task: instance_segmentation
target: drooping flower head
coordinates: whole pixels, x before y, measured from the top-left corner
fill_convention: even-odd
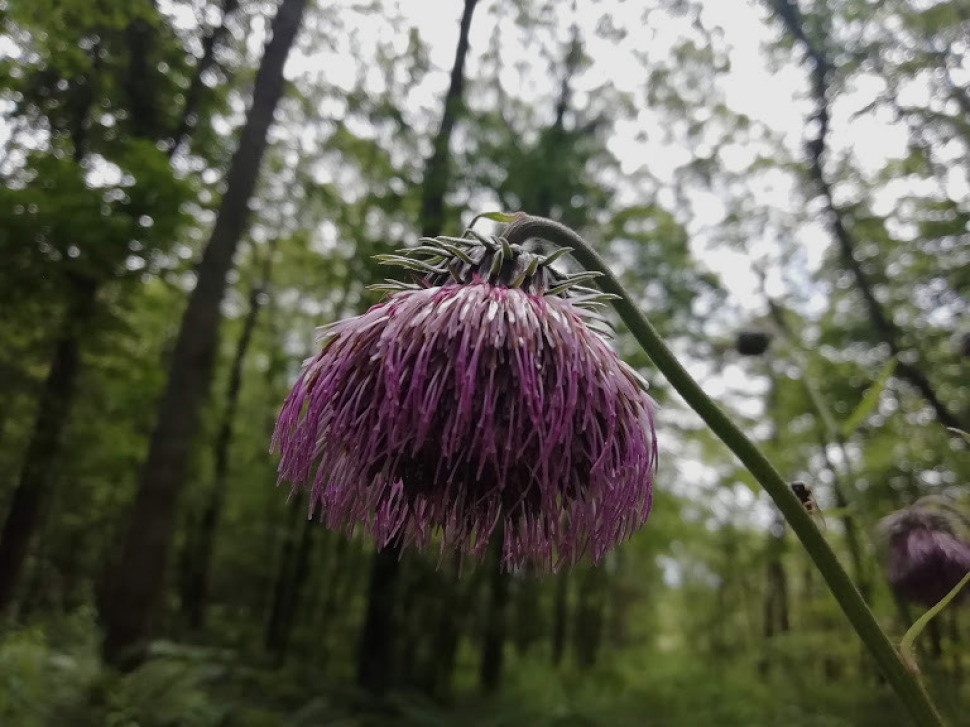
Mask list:
[[[421,247],[381,259],[421,273],[420,285],[389,282],[390,297],[363,314],[322,328],[322,350],[309,360],[284,405],[274,434],[281,480],[311,487],[311,504],[328,527],[352,532],[362,526],[381,547],[394,543],[482,554],[492,533],[501,533],[504,566],[555,566],[589,552],[594,561],[644,523],[649,513],[657,454],[651,402],[634,371],[620,361],[596,327],[604,321],[593,310],[609,297],[579,285],[592,277],[588,272],[566,277],[549,266],[564,250],[543,258],[499,238],[425,238]]]
[[[961,518],[953,508],[932,508],[929,502],[917,502],[913,506],[893,513],[880,521],[880,528],[888,540],[887,577],[897,596],[904,600],[927,606],[933,606],[952,590],[970,570],[970,544],[961,535]],[[957,597],[965,600],[968,592],[965,588]]]

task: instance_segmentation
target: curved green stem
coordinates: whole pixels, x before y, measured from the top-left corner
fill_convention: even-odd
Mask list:
[[[922,615],[910,628],[903,637],[900,644],[901,657],[916,670],[915,641],[933,618],[937,616],[950,602],[958,596],[960,592],[970,581],[970,571],[940,601]]]
[[[823,576],[841,608],[887,680],[904,703],[915,724],[938,727],[944,723],[917,676],[907,668],[830,547],[782,477],[759,449],[702,389],[675,357],[600,256],[577,233],[552,220],[518,214],[500,234],[512,244],[521,244],[534,237],[561,246],[573,248],[572,255],[585,269],[602,273],[596,282],[604,292],[619,296],[613,303],[620,316],[642,348],[671,385],[748,469],[773,500]]]

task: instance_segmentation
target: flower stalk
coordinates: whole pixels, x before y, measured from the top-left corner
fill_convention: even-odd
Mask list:
[[[848,620],[917,725],[936,726],[945,724],[917,675],[909,669],[839,562],[835,554],[780,474],[762,452],[706,393],[681,364],[603,260],[583,238],[568,227],[551,220],[521,213],[501,220],[510,222],[500,235],[511,244],[522,244],[535,237],[561,247],[572,248],[571,255],[585,270],[601,273],[595,282],[603,292],[616,296],[612,304],[640,346],[671,385],[745,466],[770,496],[815,564]]]

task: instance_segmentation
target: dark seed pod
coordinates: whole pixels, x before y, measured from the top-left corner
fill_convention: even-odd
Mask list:
[[[743,331],[738,334],[736,342],[736,349],[739,354],[745,356],[758,356],[764,354],[767,350],[771,342],[771,338],[770,334],[760,331]]]

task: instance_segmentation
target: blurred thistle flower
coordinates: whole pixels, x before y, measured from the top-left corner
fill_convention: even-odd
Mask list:
[[[652,405],[641,378],[606,345],[596,308],[612,297],[579,285],[595,277],[590,272],[564,276],[549,267],[566,249],[542,258],[504,240],[467,233],[470,238],[424,238],[420,247],[378,259],[419,273],[419,285],[387,280],[390,297],[363,314],[322,328],[322,350],[308,362],[284,404],[273,437],[280,454],[279,479],[311,486],[311,515],[318,506],[326,526],[351,532],[361,525],[381,548],[392,543],[429,548],[437,537],[441,553],[447,548],[481,557],[494,530],[501,534],[504,567],[531,565],[554,568],[589,552],[594,562],[644,523],[650,510],[657,455]]]
[[[961,536],[966,526],[966,519],[952,504],[936,502],[941,498],[928,497],[922,499],[910,507],[893,513],[881,520],[878,526],[888,541],[887,579],[899,598],[926,606],[933,606],[952,590],[970,570],[970,544]],[[964,590],[957,599],[965,599],[968,591]]]

